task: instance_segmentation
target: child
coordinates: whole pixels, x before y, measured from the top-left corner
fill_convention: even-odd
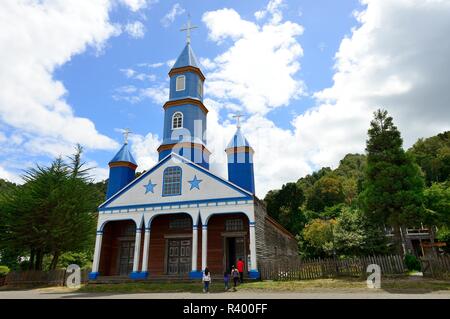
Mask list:
[[[210,272],[206,266],[203,276],[202,280],[204,284],[204,287],[203,292],[208,293],[209,293],[209,286],[211,281],[211,277]]]
[[[224,274],[224,279],[225,291],[229,290],[229,281],[230,277],[228,273],[226,271]]]
[[[239,274],[238,270],[234,267],[234,264],[232,267],[231,276],[233,279],[234,285],[233,290],[236,291],[236,287],[239,279]]]

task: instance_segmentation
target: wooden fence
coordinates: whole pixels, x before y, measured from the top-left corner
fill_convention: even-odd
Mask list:
[[[277,280],[282,281],[327,278],[333,278],[341,276],[350,277],[359,277],[366,276],[367,265],[376,264],[381,267],[382,274],[388,274],[392,275],[404,273],[406,270],[401,256],[393,255],[387,256],[371,256],[346,259],[342,260],[336,259],[312,259],[292,261],[280,263],[268,262],[260,262],[259,267],[262,280]]]
[[[424,276],[439,279],[445,279],[450,278],[450,256],[437,256],[433,258],[422,258],[421,261],[422,267],[422,271]]]
[[[66,269],[56,269],[58,270],[46,271],[15,271],[8,273],[4,280],[4,284],[13,286],[20,285],[38,285],[61,286],[65,286],[67,277],[69,275],[66,271]],[[89,269],[81,270],[81,283],[87,283],[88,279]]]

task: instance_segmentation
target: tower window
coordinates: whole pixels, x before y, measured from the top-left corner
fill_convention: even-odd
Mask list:
[[[176,78],[176,91],[181,91],[185,90],[185,76],[183,75],[181,75]]]
[[[172,129],[176,129],[184,127],[183,126],[183,114],[180,112],[175,112],[172,118]]]
[[[182,172],[180,167],[176,166],[172,166],[165,169],[163,175],[163,190],[162,194],[163,196],[167,196],[180,195],[181,193],[181,178]]]
[[[199,97],[202,97],[203,95],[203,83],[200,79],[198,82],[198,93]]]

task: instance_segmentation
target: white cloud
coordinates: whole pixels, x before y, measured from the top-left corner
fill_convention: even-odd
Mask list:
[[[286,105],[303,94],[305,84],[295,76],[300,69],[298,60],[303,54],[302,48],[296,38],[303,33],[303,27],[296,23],[288,21],[284,22],[268,23],[261,26],[253,22],[242,19],[234,9],[222,9],[216,11],[208,12],[203,15],[203,21],[207,25],[210,39],[220,44],[227,39],[231,39],[233,43],[226,51],[212,60],[215,68],[207,74],[208,81],[206,87],[208,94],[219,100],[228,99],[236,99],[243,105],[248,112],[264,114],[274,108]]]
[[[134,21],[136,22],[129,23],[125,25],[124,29],[132,38],[136,39],[143,38],[145,34],[145,27],[143,23],[139,21]]]
[[[132,79],[142,81],[146,81],[146,80],[150,81],[154,81],[156,80],[156,76],[157,75],[138,72],[137,71],[130,68],[125,68],[127,69],[120,69],[120,70],[128,79]]]
[[[131,134],[129,138],[132,153],[135,158],[138,165],[138,171],[147,170],[152,167],[157,163],[158,159],[158,154],[157,149],[160,145],[162,141],[160,140],[158,136],[151,133],[149,133],[145,136],[137,134]]]
[[[119,0],[119,2],[120,2],[128,7],[131,11],[136,12],[142,9],[148,8],[150,6],[159,2],[158,0]]]
[[[102,0],[81,2],[76,0],[66,0],[42,1],[35,3],[11,0],[3,0],[0,12],[0,80],[0,121],[12,128],[20,131],[22,136],[27,138],[23,145],[33,152],[41,151],[46,154],[54,154],[66,150],[76,143],[80,143],[89,149],[113,149],[117,147],[117,143],[108,137],[98,132],[91,120],[77,116],[65,99],[67,92],[63,84],[53,78],[53,71],[71,59],[74,55],[82,53],[90,46],[100,51],[108,38],[116,34],[116,28],[110,23],[108,14],[111,6],[108,1]]]
[[[167,27],[171,25],[174,21],[177,16],[182,15],[185,11],[185,9],[181,7],[181,6],[179,3],[175,3],[172,7],[170,11],[161,19],[161,22],[164,27]]]
[[[22,184],[23,182],[22,178],[16,174],[8,171],[1,165],[0,166],[0,178],[17,184]]]
[[[361,25],[353,30],[351,37],[343,39],[336,55],[336,69],[333,86],[316,93],[319,106],[294,119],[293,125],[300,131],[298,138],[313,154],[312,159],[316,165],[336,165],[338,160],[347,152],[363,152],[368,127],[373,111],[379,108],[386,108],[393,117],[404,138],[406,147],[411,146],[417,138],[429,136],[450,129],[450,114],[449,109],[450,93],[447,88],[450,84],[450,73],[443,70],[450,70],[450,46],[446,45],[450,28],[450,1],[432,1],[408,0],[395,1],[363,0],[368,7],[356,15]]]
[[[365,142],[372,112],[380,107],[388,109],[402,133],[407,147],[420,137],[428,136],[450,129],[450,114],[449,110],[450,92],[447,88],[450,84],[450,62],[450,46],[445,45],[450,29],[450,2],[435,0],[426,1],[414,0],[363,0],[368,7],[356,15],[360,25],[352,30],[351,36],[344,38],[336,55],[334,82],[332,86],[314,94],[318,104],[292,120],[292,128],[281,128],[267,118],[266,111],[294,101],[304,84],[293,76],[299,67],[298,60],[301,56],[301,47],[294,38],[302,32],[301,26],[280,20],[267,7],[256,15],[261,20],[269,14],[273,17],[263,26],[244,20],[233,9],[224,9],[206,13],[203,18],[208,28],[210,38],[220,45],[231,39],[231,45],[225,52],[212,60],[217,65],[207,76],[209,82],[205,91],[212,99],[205,101],[206,105],[214,110],[208,114],[208,130],[214,134],[207,142],[216,149],[214,155],[219,163],[211,165],[224,173],[224,159],[223,149],[233,132],[233,125],[227,120],[221,123],[216,113],[228,103],[238,100],[249,116],[243,123],[243,130],[255,150],[255,171],[257,194],[262,197],[270,189],[277,188],[289,181],[293,181],[314,169],[324,166],[336,167],[340,159],[348,152],[364,152]],[[279,35],[283,44],[290,43],[296,50],[287,49],[283,55],[270,54],[278,40],[270,33]],[[258,69],[249,67],[252,63],[261,66],[281,65],[280,73],[266,74],[258,73]],[[274,91],[270,91],[270,85],[283,89],[287,83],[300,90]],[[259,46],[259,38],[264,38],[266,47]],[[247,73],[259,79],[246,78]]]

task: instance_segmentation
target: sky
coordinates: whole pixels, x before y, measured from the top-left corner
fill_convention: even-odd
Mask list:
[[[268,190],[278,188],[324,166],[336,167],[346,153],[363,153],[372,114],[378,108],[388,109],[402,134],[405,149],[409,147],[419,138],[431,136],[450,128],[450,0],[266,0],[262,1],[222,0],[213,1],[199,0],[2,0],[0,11],[0,177],[20,184],[23,170],[37,165],[47,165],[57,156],[65,157],[73,153],[77,142],[85,148],[84,157],[95,180],[107,179],[108,163],[123,143],[121,129],[131,128],[130,145],[140,172],[150,168],[158,161],[156,148],[160,145],[163,127],[163,104],[168,98],[168,72],[185,45],[187,35],[180,31],[190,15],[192,23],[199,27],[192,32],[192,46],[206,76],[204,105],[209,109],[207,127],[208,148],[212,151],[211,170],[220,176],[227,177],[225,147],[235,131],[234,113],[243,113],[242,129],[255,151],[254,163],[257,195],[263,198]]]

